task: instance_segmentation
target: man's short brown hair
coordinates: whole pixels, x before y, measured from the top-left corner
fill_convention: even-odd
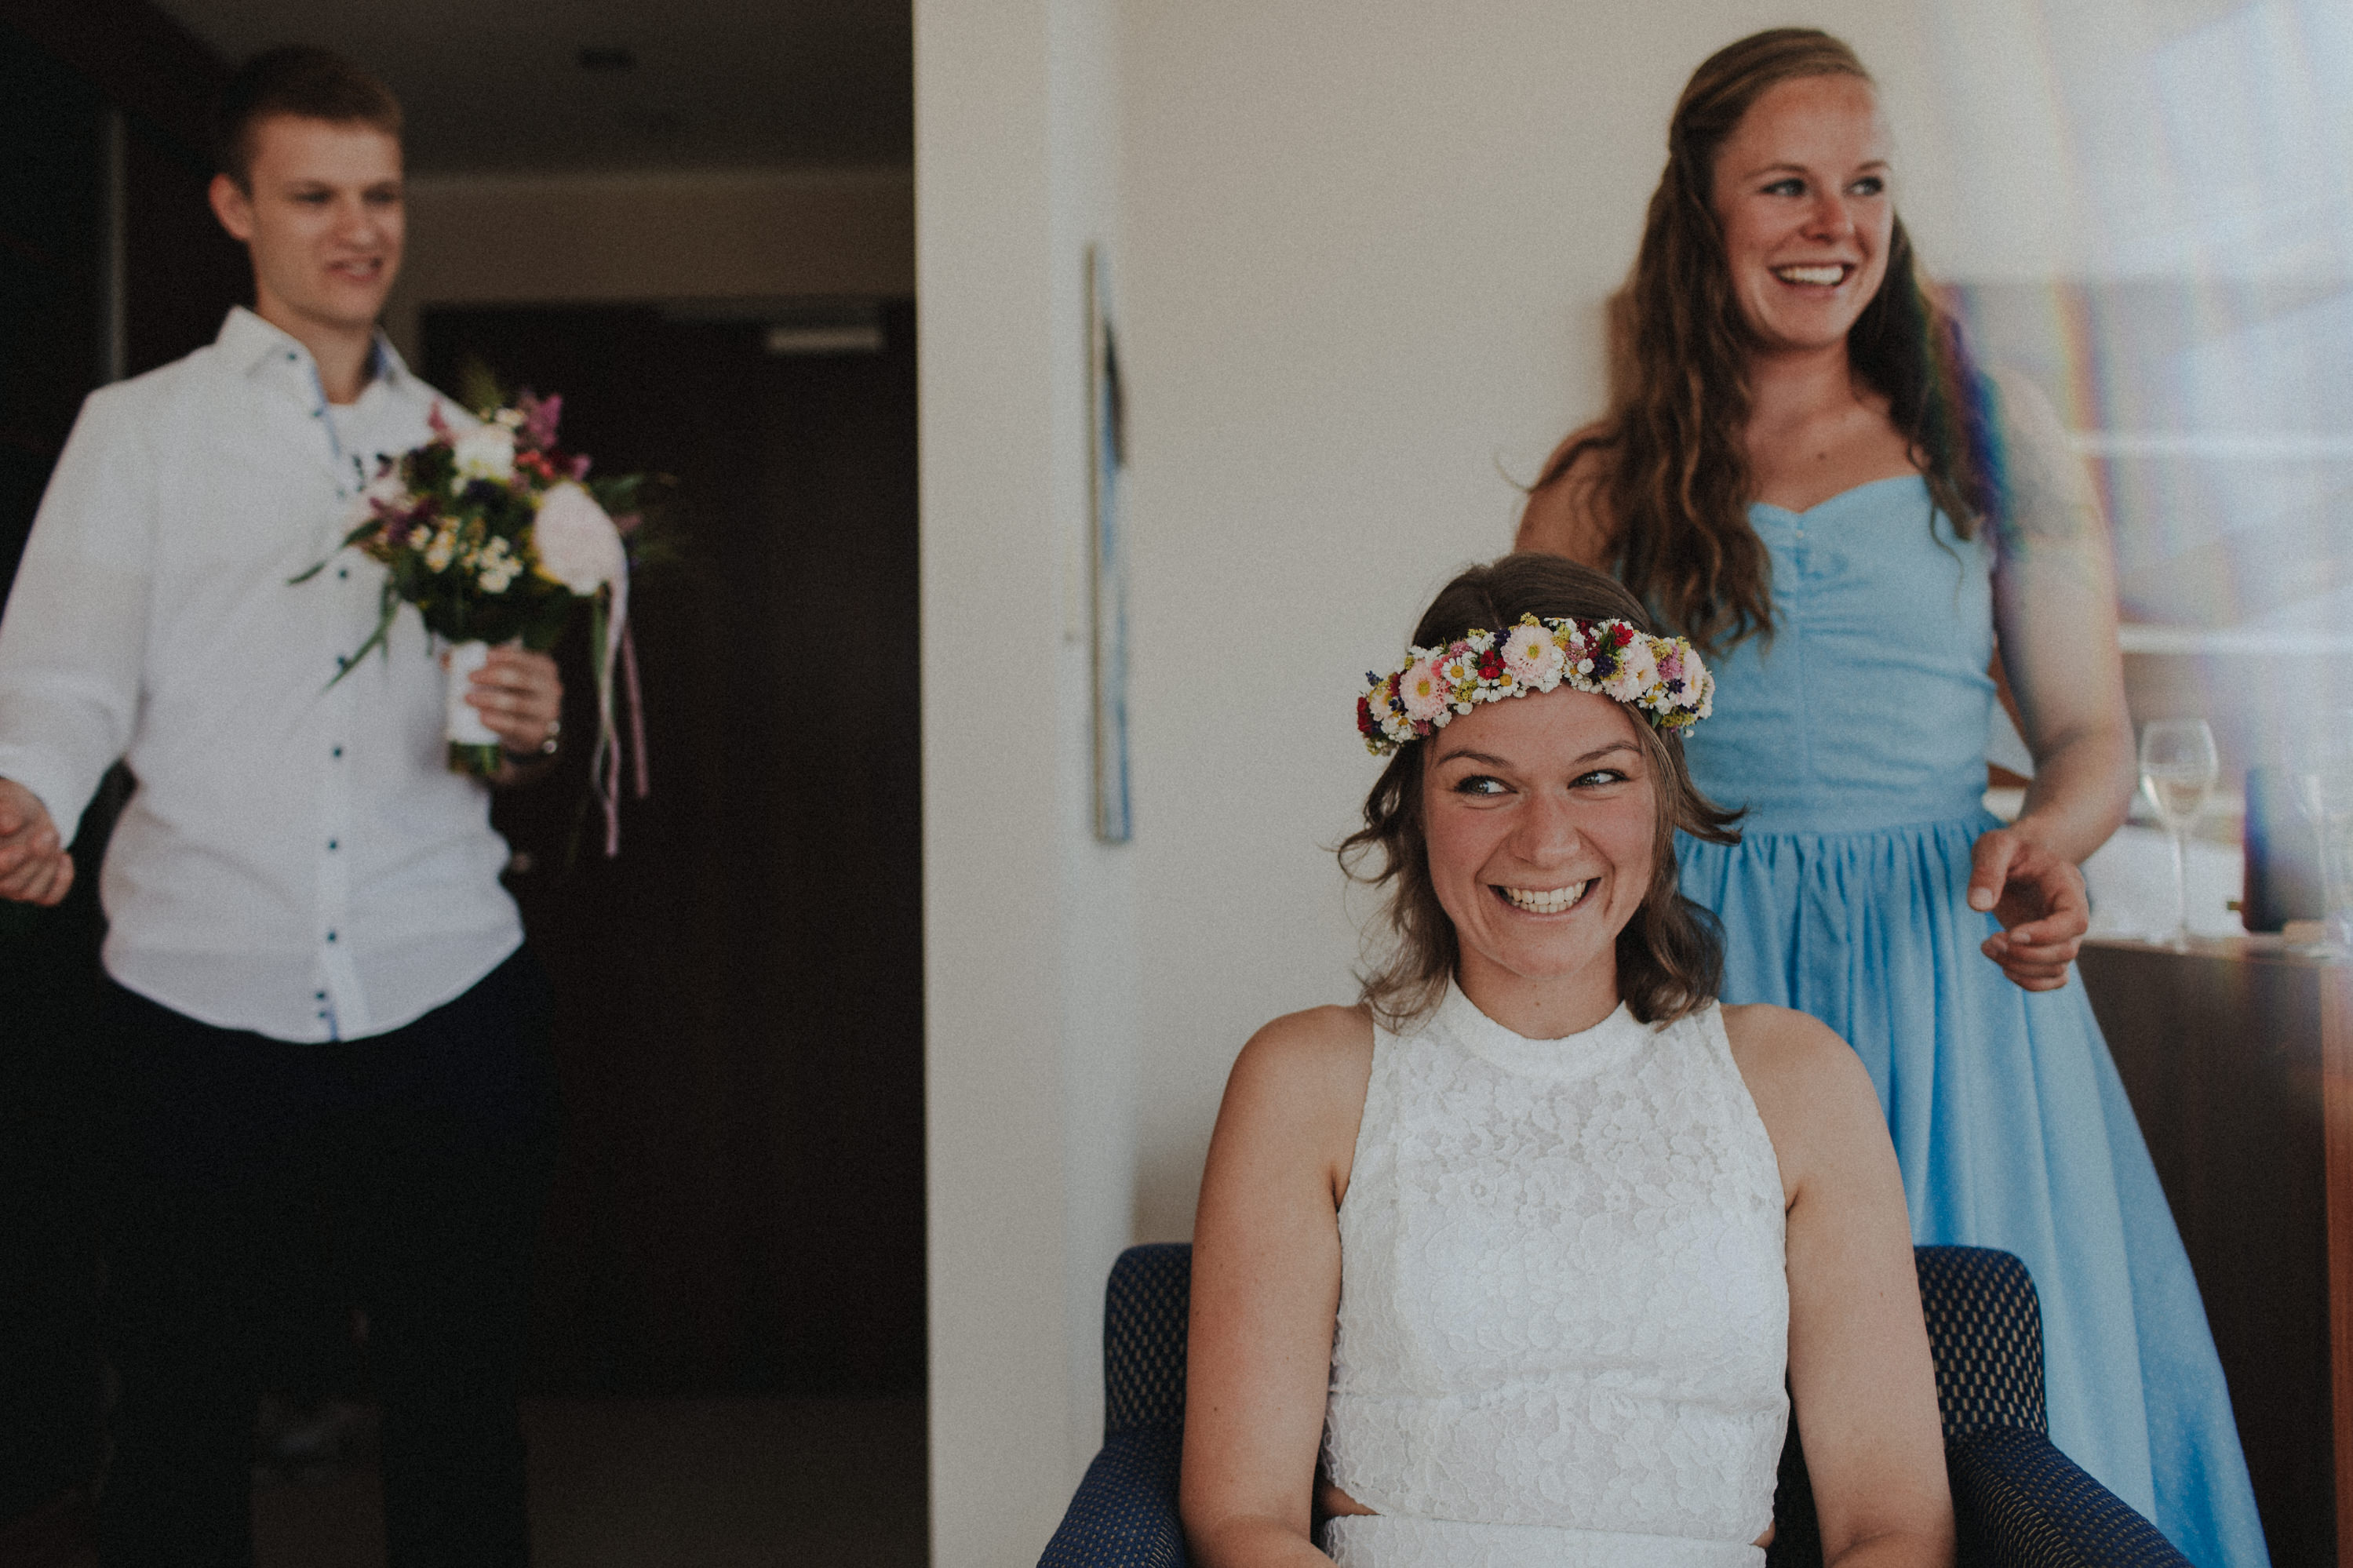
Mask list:
[[[217,169],[249,191],[254,128],[268,117],[286,115],[346,124],[362,122],[399,139],[404,121],[398,100],[383,83],[343,58],[322,48],[288,45],[255,55],[237,70],[222,92],[215,119],[215,154]]]

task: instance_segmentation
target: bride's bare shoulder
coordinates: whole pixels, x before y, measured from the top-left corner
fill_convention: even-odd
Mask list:
[[[1835,1032],[1809,1014],[1770,1004],[1723,1005],[1720,1012],[1736,1060],[1746,1074],[1753,1065],[1768,1071],[1802,1073],[1835,1068],[1841,1057],[1852,1059],[1852,1052]]]
[[[1807,1099],[1860,1081],[1867,1091],[1869,1079],[1854,1052],[1840,1036],[1811,1015],[1776,1005],[1754,1004],[1723,1006],[1722,1016],[1736,1063],[1761,1106],[1763,1097]]]
[[[1294,1126],[1332,1117],[1353,1127],[1369,1081],[1374,1045],[1374,1020],[1367,1007],[1327,1005],[1282,1016],[1259,1029],[1241,1048],[1229,1073],[1220,1118],[1270,1116]]]
[[[1322,1080],[1356,1081],[1359,1096],[1369,1072],[1374,1043],[1374,1021],[1369,1008],[1360,1005],[1319,1006],[1279,1016],[1254,1033],[1237,1058],[1229,1082],[1267,1079],[1282,1087],[1299,1088]]]
[[[1825,1149],[1859,1139],[1885,1141],[1884,1122],[1874,1088],[1859,1057],[1844,1039],[1812,1016],[1784,1007],[1760,1004],[1723,1007],[1722,1016],[1733,1058],[1785,1168],[1792,1175]]]
[[[1211,1211],[1210,1195],[1230,1185],[1221,1178],[1244,1171],[1263,1192],[1282,1184],[1281,1172],[1311,1173],[1318,1189],[1335,1203],[1344,1189],[1370,1077],[1374,1048],[1373,1016],[1366,1007],[1324,1006],[1281,1016],[1257,1031],[1240,1050],[1230,1070],[1213,1136],[1204,1188],[1203,1213]]]

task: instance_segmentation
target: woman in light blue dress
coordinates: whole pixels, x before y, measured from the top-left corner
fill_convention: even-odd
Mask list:
[[[2257,1568],[2267,1560],[2225,1385],[2187,1258],[2105,1043],[2070,967],[2089,917],[2078,866],[2120,823],[2133,777],[2105,523],[2054,415],[2031,385],[1980,376],[1922,284],[1894,205],[1887,139],[1869,78],[1846,45],[1811,29],[1776,29],[1727,47],[1694,73],[1670,124],[1670,156],[1625,297],[1611,412],[1562,444],[1531,498],[1518,542],[1610,568],[1675,628],[1713,647],[1721,717],[1688,745],[1694,779],[1716,802],[1747,808],[1738,846],[1680,842],[1683,889],[1725,924],[1725,1001],[1775,1003],[1813,1014],[1854,1045],[1872,1075],[1900,1156],[1915,1239],[2004,1247],[2026,1260],[2042,1298],[2052,1440],[2207,1568]],[[2037,767],[2021,816],[2006,827],[1980,805],[1997,645]]]

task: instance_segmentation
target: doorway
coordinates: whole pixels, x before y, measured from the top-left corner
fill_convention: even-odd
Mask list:
[[[776,311],[609,307],[436,309],[423,316],[423,370],[448,390],[477,362],[509,386],[564,395],[562,442],[609,471],[654,470],[678,480],[666,524],[678,558],[639,574],[629,607],[642,673],[652,793],[622,805],[620,856],[605,858],[601,820],[586,805],[586,745],[596,717],[584,635],[564,649],[568,744],[554,775],[498,799],[493,816],[516,853],[509,881],[554,986],[567,1138],[541,1255],[531,1382],[555,1394],[909,1394],[923,1387],[924,1322],[913,306],[898,302],[870,308],[872,332],[797,333],[776,324]]]

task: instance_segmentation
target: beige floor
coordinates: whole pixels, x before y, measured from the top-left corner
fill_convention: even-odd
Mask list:
[[[538,1400],[526,1404],[535,1568],[921,1568],[926,1559],[923,1405],[920,1396],[848,1399]],[[269,1484],[256,1489],[258,1568],[382,1568],[381,1509],[373,1468],[348,1471],[306,1484]]]

